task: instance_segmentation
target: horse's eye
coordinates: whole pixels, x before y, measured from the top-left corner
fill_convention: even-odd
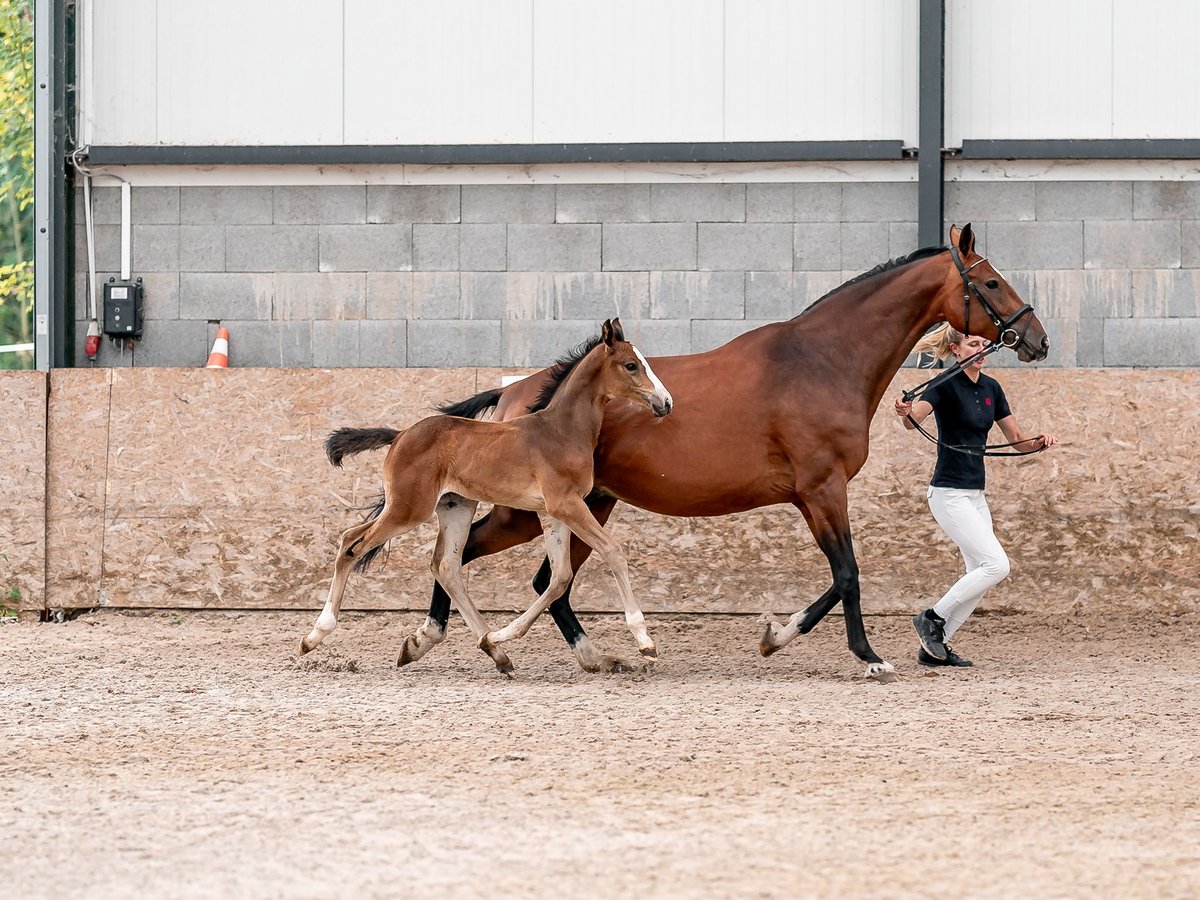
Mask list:
[[[993,279],[990,279],[985,282],[985,286],[989,289],[997,289],[999,285],[997,280]]]
[[[630,372],[636,372],[638,367],[636,363],[632,362],[627,362],[625,365],[626,370]]]

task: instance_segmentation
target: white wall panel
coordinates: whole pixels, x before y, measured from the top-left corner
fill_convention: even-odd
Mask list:
[[[82,115],[81,142],[87,144],[154,143],[158,140],[156,114],[157,102],[156,54],[157,0],[128,0],[118,3],[94,3],[90,0],[82,13],[80,70]]]
[[[387,4],[371,0],[346,0],[345,144],[526,143],[532,139],[532,34],[533,0],[401,0]]]
[[[836,4],[818,0],[762,0],[726,4],[726,140],[838,140],[901,139],[910,145],[916,145],[917,41],[917,0],[845,0]]]
[[[158,143],[169,144],[315,144],[342,142],[343,0],[208,0],[159,0],[157,31],[157,93]]]
[[[947,145],[956,147],[965,139],[1079,139],[1190,138],[1200,136],[1200,106],[1193,87],[1200,81],[1200,55],[1195,51],[1200,32],[1200,4],[1189,0],[951,0],[947,8]]]
[[[1112,136],[1112,21],[1110,0],[951,0],[947,5],[947,146],[959,146],[964,139],[1106,138]]]
[[[1113,138],[1200,138],[1200,97],[1196,91],[1200,81],[1200,3],[1177,0],[1114,0],[1113,79]]]
[[[560,0],[536,0],[534,10],[534,128],[531,140],[538,142],[621,142],[722,141],[722,0],[608,0],[602,3],[567,3]]]

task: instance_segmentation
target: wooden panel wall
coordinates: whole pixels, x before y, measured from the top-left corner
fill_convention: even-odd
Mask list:
[[[43,382],[36,373],[2,374],[0,400],[11,413],[0,421],[6,464],[0,476],[0,499],[8,509],[0,536],[24,595],[37,607],[318,608],[325,594],[335,541],[378,491],[381,453],[366,454],[336,471],[324,459],[321,443],[335,426],[410,423],[441,400],[461,398],[498,383],[498,370],[271,370],[107,369],[52,372],[47,435]],[[1013,561],[1012,575],[984,601],[993,608],[1064,610],[1076,604],[1168,610],[1200,608],[1200,419],[1195,406],[1200,370],[1012,370],[998,373],[1024,426],[1059,433],[1063,444],[1043,456],[989,461],[989,498],[999,534]],[[670,520],[623,506],[613,527],[629,553],[636,589],[650,612],[790,612],[806,605],[828,585],[828,571],[798,513],[786,506],[710,520]],[[901,428],[887,409],[896,391],[921,379],[907,370],[899,375],[872,426],[872,455],[851,489],[851,508],[867,610],[900,612],[932,601],[958,575],[958,554],[936,527],[924,501],[934,448]],[[384,570],[350,581],[347,609],[425,608],[431,584],[427,566],[435,529],[427,525],[398,541]],[[542,554],[532,545],[471,566],[471,592],[484,608],[511,609],[530,598],[528,583]],[[612,576],[592,562],[584,569],[576,594],[581,609],[616,610]],[[48,447],[49,479],[40,473]]]
[[[0,527],[0,604],[21,613],[39,610],[45,601],[45,534],[46,376],[39,372],[0,372]]]

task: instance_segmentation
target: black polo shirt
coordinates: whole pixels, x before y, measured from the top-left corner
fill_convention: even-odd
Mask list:
[[[994,423],[1012,414],[1002,388],[996,380],[981,372],[976,383],[961,371],[946,381],[927,389],[920,398],[932,404],[940,441],[950,445],[982,447],[987,442],[987,436]],[[939,446],[936,465],[930,484],[938,487],[980,490],[985,488],[984,457]]]

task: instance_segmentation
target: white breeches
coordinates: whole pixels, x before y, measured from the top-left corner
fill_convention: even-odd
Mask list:
[[[948,536],[956,543],[963,555],[966,572],[945,594],[932,609],[945,620],[945,639],[949,639],[968,618],[986,591],[1006,577],[1010,570],[1009,560],[993,531],[991,516],[983,491],[935,487],[928,488],[929,505],[935,519]]]

